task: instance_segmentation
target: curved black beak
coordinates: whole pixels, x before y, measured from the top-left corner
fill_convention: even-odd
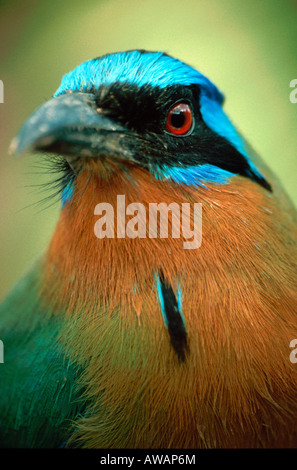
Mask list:
[[[101,112],[97,107],[95,97],[92,93],[75,92],[77,93],[68,93],[51,99],[36,110],[26,121],[10,145],[10,153],[17,155],[22,155],[28,152],[36,152],[40,151],[60,154],[67,157],[97,157],[104,154],[110,154],[131,160],[131,156],[127,149],[123,148],[122,142],[126,128]]]

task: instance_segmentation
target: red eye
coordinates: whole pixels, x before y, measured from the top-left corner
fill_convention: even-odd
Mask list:
[[[192,111],[189,105],[183,102],[179,102],[172,106],[168,113],[166,124],[166,131],[172,134],[181,136],[187,134],[191,130],[193,122],[193,116]]]

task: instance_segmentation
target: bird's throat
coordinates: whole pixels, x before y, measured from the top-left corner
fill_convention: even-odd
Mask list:
[[[287,251],[293,249],[292,240],[282,244],[277,238],[283,231],[274,226],[277,217],[271,218],[274,209],[272,200],[261,187],[257,192],[253,182],[241,181],[240,177],[226,188],[218,186],[194,189],[157,181],[145,171],[135,167],[129,174],[118,172],[110,181],[85,174],[78,178],[72,200],[65,205],[46,255],[42,295],[55,313],[64,315],[65,323],[60,340],[73,359],[85,368],[83,383],[95,405],[90,416],[79,421],[74,436],[79,439],[81,430],[85,441],[90,447],[188,447],[215,446],[221,435],[214,422],[228,423],[221,446],[258,445],[257,437],[261,432],[256,410],[262,409],[265,422],[271,431],[281,426],[281,415],[271,415],[271,403],[276,402],[287,414],[284,388],[290,388],[297,377],[290,364],[288,346],[291,339],[294,320],[295,297],[290,279],[286,277],[286,259],[296,259]],[[98,218],[94,208],[100,203],[106,203],[115,208],[119,195],[125,196],[125,204],[142,203],[146,209],[150,203],[202,203],[203,235],[199,249],[184,249],[183,238],[174,238],[171,234],[166,238],[96,237],[94,228]],[[181,329],[177,291],[181,293],[183,318],[186,326],[187,353],[185,361],[179,361],[171,340],[176,338],[163,321],[156,278],[162,272],[161,294],[175,307],[166,314]],[[282,296],[286,301],[283,321],[277,296],[280,272],[284,280]],[[278,248],[283,248],[282,256],[266,238],[268,228],[275,235]],[[242,440],[228,431],[245,424]],[[274,376],[280,368],[285,379],[281,384]],[[275,387],[267,391],[267,373]],[[233,403],[235,414],[223,403]],[[276,352],[273,338],[278,338],[278,348]],[[127,432],[138,427],[139,433]],[[274,272],[270,267],[275,265],[279,267]]]

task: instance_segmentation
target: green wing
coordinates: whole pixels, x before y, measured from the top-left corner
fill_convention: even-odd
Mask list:
[[[57,339],[62,325],[63,320],[50,315],[45,309],[41,309],[38,299],[38,288],[40,276],[40,268],[38,264],[31,271],[14,289],[0,308],[0,338],[4,346],[4,363],[0,363],[0,447],[59,447],[68,436],[71,420],[78,416],[83,407],[75,386],[79,372],[75,366],[70,363]]]

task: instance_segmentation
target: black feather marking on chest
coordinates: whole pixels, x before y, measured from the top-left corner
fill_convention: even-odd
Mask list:
[[[158,290],[162,313],[164,321],[169,333],[171,345],[176,353],[180,362],[184,362],[186,358],[186,354],[188,350],[187,334],[182,314],[177,299],[173,290],[169,284],[164,279],[163,275],[159,274],[159,280]]]

